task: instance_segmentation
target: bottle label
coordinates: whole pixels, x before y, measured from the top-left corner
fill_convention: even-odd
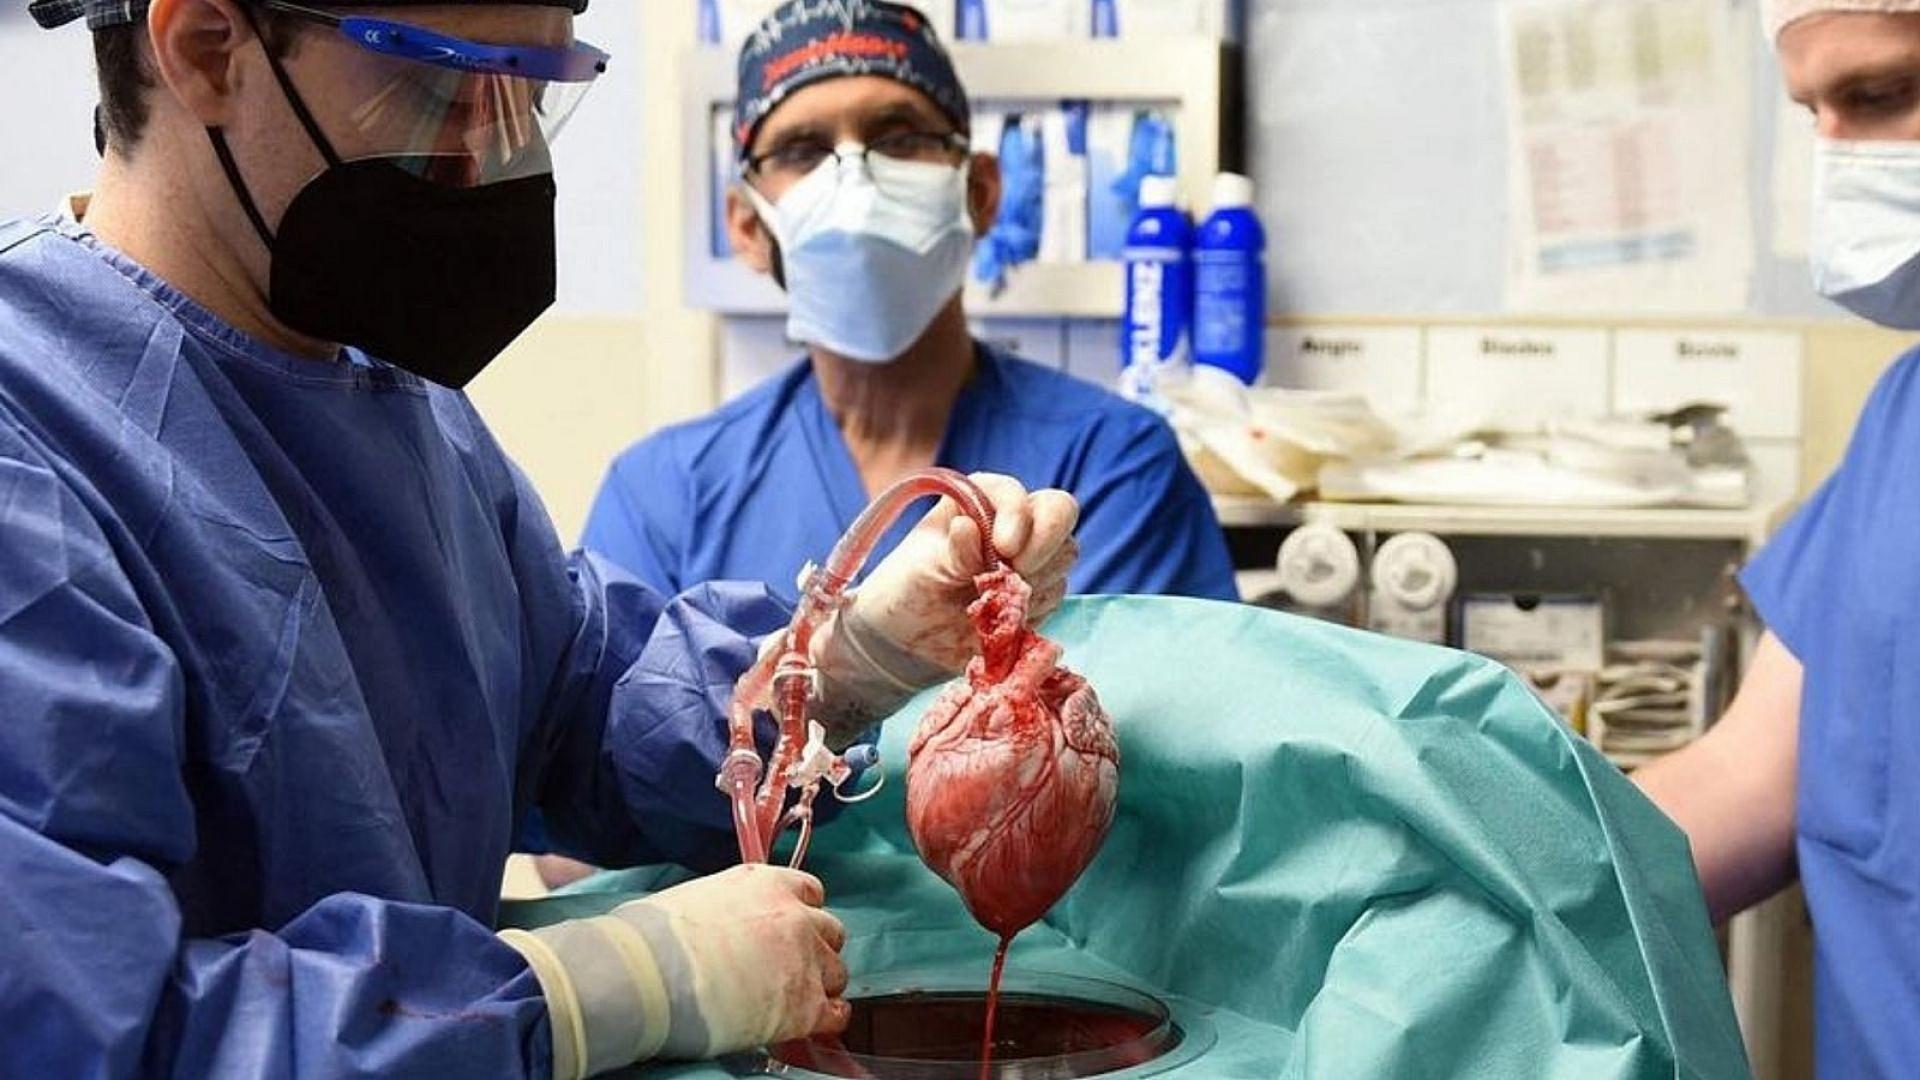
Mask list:
[[[1171,363],[1184,363],[1189,357],[1188,316],[1192,284],[1191,264],[1174,254],[1165,258],[1131,260],[1126,264],[1127,298],[1123,364],[1130,368],[1136,366],[1151,367]]]
[[[1233,353],[1241,350],[1248,334],[1249,295],[1254,286],[1250,265],[1242,263],[1210,263],[1202,277],[1196,300],[1195,327],[1196,349],[1200,354]]]
[[[1230,371],[1250,384],[1258,379],[1264,363],[1265,272],[1260,260],[1246,257],[1216,257],[1202,258],[1196,271],[1197,283],[1192,333],[1194,355],[1198,361]]]

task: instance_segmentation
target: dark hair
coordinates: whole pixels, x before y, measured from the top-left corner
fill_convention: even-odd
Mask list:
[[[100,98],[97,122],[107,142],[121,155],[130,154],[140,141],[151,114],[146,94],[158,85],[150,56],[145,22],[106,27],[93,33],[93,45]],[[264,43],[274,57],[283,58],[291,53],[301,24],[274,11],[254,9],[252,14]]]
[[[93,33],[93,45],[100,97],[98,121],[107,141],[123,154],[128,153],[137,145],[149,117],[149,108],[144,93],[156,84],[146,56],[144,23],[108,27]]]

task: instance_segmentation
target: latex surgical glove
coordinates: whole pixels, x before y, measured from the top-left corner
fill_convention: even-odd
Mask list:
[[[814,658],[822,683],[817,717],[827,726],[827,745],[838,750],[922,689],[958,675],[978,649],[978,637],[966,611],[978,594],[973,579],[987,569],[978,526],[949,500],[943,499],[872,573],[816,638]],[[1029,621],[1037,626],[1054,612],[1066,595],[1068,574],[1080,553],[1073,531],[1078,519],[1078,503],[1064,491],[1046,490],[1031,493],[1011,477],[983,473],[971,476],[996,509],[992,542],[1000,557],[1027,580],[1034,592]]]
[[[823,910],[824,888],[813,876],[777,866],[740,866],[621,906],[604,916],[569,921],[534,931],[503,930],[500,937],[523,954],[539,981],[551,1016],[554,1077],[569,1080],[649,1060],[701,1060],[793,1039],[842,1033],[852,1015],[844,997],[849,975],[839,953],[847,938],[840,920]]]

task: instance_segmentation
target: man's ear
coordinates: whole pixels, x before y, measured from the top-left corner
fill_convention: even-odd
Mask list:
[[[976,152],[971,158],[968,187],[968,207],[976,238],[985,237],[998,218],[1003,192],[1003,185],[997,155]]]
[[[254,30],[236,0],[151,0],[147,23],[156,70],[163,85],[201,126],[226,126],[234,119],[240,75],[239,50],[257,39]]]
[[[758,273],[772,273],[774,257],[774,241],[770,231],[742,189],[741,183],[736,183],[727,190],[725,210],[727,238],[734,253],[749,267]]]

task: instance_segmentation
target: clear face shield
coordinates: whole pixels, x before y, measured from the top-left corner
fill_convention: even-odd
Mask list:
[[[354,47],[354,62],[337,72],[326,89],[330,104],[324,111],[332,134],[322,141],[341,162],[377,157],[433,183],[454,188],[470,188],[552,172],[549,147],[595,80],[605,71],[609,54],[583,42],[560,45],[504,45],[472,42],[413,24],[381,18],[342,15],[281,0],[258,0],[257,7],[329,28]]]

